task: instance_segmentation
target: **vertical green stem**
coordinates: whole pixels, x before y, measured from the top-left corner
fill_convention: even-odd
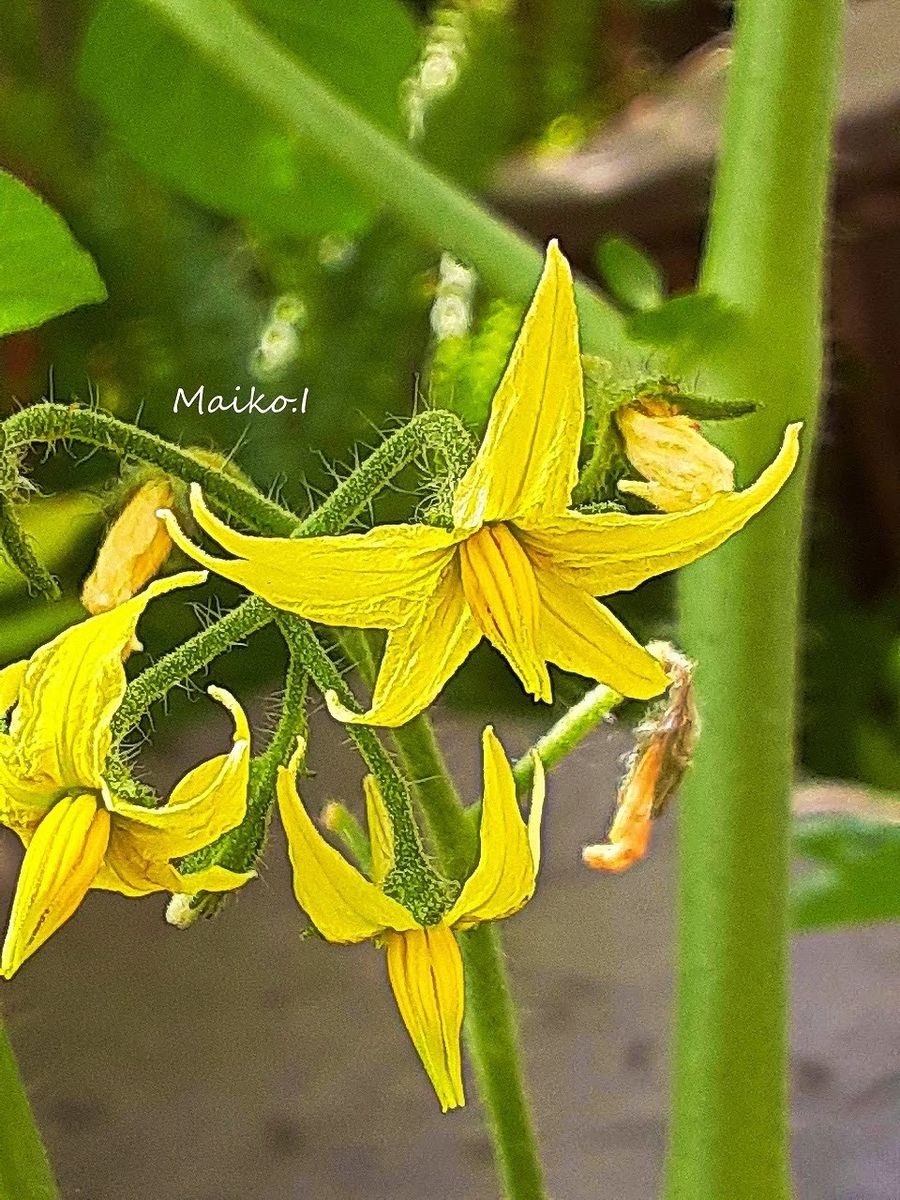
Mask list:
[[[704,733],[680,808],[679,955],[672,1119],[667,1170],[667,1200],[785,1200],[790,1194],[786,1076],[788,821],[792,778],[804,496],[821,383],[823,249],[836,69],[841,30],[842,0],[742,0],[739,10],[721,159],[702,283],[737,308],[745,321],[741,342],[709,366],[714,392],[726,398],[750,396],[764,405],[758,415],[729,429],[721,442],[749,475],[770,458],[789,419],[805,420],[803,462],[795,477],[768,510],[722,549],[684,572],[680,583],[684,648],[699,664],[696,680]]]
[[[546,1200],[547,1195],[528,1102],[523,1084],[517,1016],[505,969],[501,937],[497,926],[487,924],[459,936],[465,971],[466,994],[465,1039],[486,1113],[498,1168],[504,1183],[504,1195],[510,1200]]]
[[[0,1025],[0,1200],[58,1200],[59,1194],[45,1150],[35,1125],[31,1107],[23,1087],[14,1055],[5,1031]]]

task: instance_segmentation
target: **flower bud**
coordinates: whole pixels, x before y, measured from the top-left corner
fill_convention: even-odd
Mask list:
[[[619,490],[638,496],[663,512],[676,512],[703,504],[717,494],[734,491],[734,465],[724,453],[705,439],[698,423],[668,403],[644,397],[619,411],[616,418],[628,460],[646,481],[621,480]]]
[[[131,598],[159,573],[171,550],[172,542],[165,525],[156,515],[159,508],[170,508],[174,500],[174,490],[170,480],[159,478],[144,483],[134,492],[109,529],[98,553],[96,562],[82,589],[82,603],[89,613],[95,614],[111,610]]]

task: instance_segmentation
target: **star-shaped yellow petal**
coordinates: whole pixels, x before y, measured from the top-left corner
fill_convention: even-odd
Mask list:
[[[585,415],[573,280],[566,260],[554,241],[548,248],[544,270],[494,399],[484,441],[453,497],[453,529],[439,530],[421,525],[383,526],[364,534],[291,540],[252,537],[236,533],[209,512],[195,488],[191,500],[197,523],[235,557],[215,558],[192,544],[168,515],[172,537],[200,562],[285,609],[324,623],[389,631],[370,709],[359,714],[329,695],[331,713],[343,721],[389,726],[401,725],[428,706],[483,636],[505,657],[528,693],[541,702],[552,698],[548,664],[553,663],[643,700],[662,693],[669,681],[661,666],[595,598],[635,587],[644,580],[694,561],[739,531],[784,485],[797,459],[799,426],[789,426],[781,452],[754,484],[741,493],[719,492],[713,480],[711,500],[669,515],[586,514],[570,509]],[[710,463],[719,453],[706,444]]]

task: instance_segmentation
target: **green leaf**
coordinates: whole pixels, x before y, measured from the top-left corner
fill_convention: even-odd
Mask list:
[[[629,309],[640,311],[657,308],[665,301],[665,284],[661,270],[653,260],[633,242],[622,237],[612,236],[600,241],[595,252],[595,264],[607,288],[616,300]]]
[[[669,299],[657,307],[634,314],[627,323],[628,334],[636,341],[675,352],[680,363],[690,363],[694,358],[707,359],[713,350],[720,351],[734,341],[740,333],[741,325],[737,313],[716,294],[694,292]]]
[[[52,318],[84,304],[100,302],[106,298],[106,290],[90,255],[78,245],[62,218],[21,182],[4,171],[0,171],[0,326],[0,336],[35,327]]]
[[[368,220],[370,206],[321,153],[289,132],[216,65],[197,53],[156,13],[133,0],[102,0],[87,32],[80,63],[81,85],[125,140],[137,162],[195,200],[227,216],[250,219],[273,233],[304,235],[356,233]],[[379,127],[396,132],[402,127],[398,89],[418,54],[417,29],[402,5],[394,0],[247,0],[248,15],[325,83]]]
[[[870,820],[843,814],[819,815],[801,820],[794,828],[794,848],[798,854],[819,864],[796,879],[792,897],[793,925],[801,931],[900,919],[900,807],[898,803],[898,823]]]

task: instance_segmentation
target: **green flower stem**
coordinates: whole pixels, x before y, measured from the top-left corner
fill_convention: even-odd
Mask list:
[[[533,768],[532,751],[537,753],[546,771],[550,771],[578,745],[594,729],[601,723],[624,701],[624,697],[610,688],[601,684],[587,692],[582,699],[566,711],[562,717],[535,743],[531,750],[516,762],[513,772],[519,794],[527,793],[533,783]]]
[[[207,666],[218,657],[274,620],[275,610],[257,597],[251,597],[146,669],[129,684],[124,699],[112,721],[113,743],[121,741],[146,715],[152,706],[166,696],[170,690]]]
[[[217,69],[289,130],[319,151],[378,206],[392,210],[408,228],[439,249],[446,249],[478,268],[487,285],[506,297],[524,302],[530,298],[542,267],[542,254],[520,234],[432,170],[397,141],[372,124],[330,90],[227,0],[145,0],[146,4]],[[647,352],[626,339],[622,317],[592,287],[580,282],[576,287],[584,345],[638,374]]]
[[[260,493],[250,485],[202,462],[191,454],[160,437],[94,409],[45,401],[25,408],[6,418],[0,427],[0,451],[7,463],[14,456],[21,456],[31,445],[75,441],[111,452],[121,459],[132,459],[153,465],[175,478],[200,484],[208,496],[227,513],[258,532],[289,537],[298,522],[295,514]]]
[[[404,903],[422,925],[439,921],[452,897],[453,891],[432,867],[423,847],[414,816],[410,789],[373,729],[363,725],[347,725],[347,732],[369,769],[375,777],[391,822],[394,844],[394,863],[383,884],[384,890]],[[358,708],[353,695],[340,672],[319,642],[308,623],[298,618],[282,616],[282,626],[294,652],[321,692],[334,691],[344,705]]]
[[[547,1191],[522,1073],[522,1057],[515,1004],[509,987],[500,932],[496,925],[485,924],[459,935],[465,973],[466,999],[464,1036],[486,1114],[498,1168],[508,1200],[547,1200]]]
[[[59,1193],[46,1152],[35,1125],[30,1103],[24,1090],[16,1061],[5,1030],[0,1024],[0,1200],[58,1200]]]
[[[27,535],[17,518],[11,497],[6,494],[0,494],[0,542],[9,559],[23,575],[28,584],[30,591],[35,592],[50,600],[57,600],[61,594],[57,582],[35,556]]]
[[[781,495],[734,540],[683,572],[680,583],[684,650],[699,663],[695,679],[703,732],[679,809],[680,845],[679,952],[672,1111],[666,1193],[668,1200],[784,1200],[791,1195],[787,1149],[787,994],[789,798],[792,783],[804,496],[821,384],[823,251],[832,119],[842,14],[841,0],[744,0],[739,7],[721,165],[716,186],[702,285],[736,307],[743,318],[743,340],[710,364],[712,391],[726,399],[750,396],[763,403],[758,415],[721,429],[721,443],[749,475],[771,458],[788,420],[805,420],[803,465]]]

